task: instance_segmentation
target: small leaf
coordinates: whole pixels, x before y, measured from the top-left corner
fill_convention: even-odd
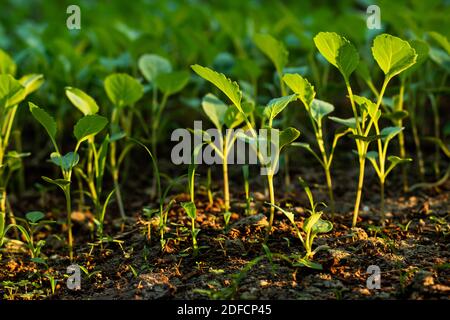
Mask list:
[[[105,79],[104,86],[107,94],[110,100],[115,106],[119,108],[132,105],[136,102],[142,97],[144,93],[143,86],[134,78],[127,74],[121,73],[117,73],[109,76]]]
[[[160,74],[156,77],[155,82],[156,85],[159,90],[168,96],[176,93],[182,90],[187,84],[189,80],[189,73],[185,71],[176,71],[178,72],[164,73]]]
[[[79,157],[78,153],[73,152],[69,152],[63,156],[62,156],[57,152],[52,152],[50,156],[52,162],[63,169],[64,171],[68,171],[70,170],[78,164],[80,158]]]
[[[194,202],[190,201],[188,202],[182,202],[181,205],[186,212],[189,218],[194,219],[196,219],[196,215],[197,215],[196,211],[196,207]]]
[[[322,100],[314,99],[311,105],[311,115],[315,120],[317,122],[321,121],[323,117],[334,111],[334,106],[331,104]]]
[[[76,88],[70,87],[66,87],[65,90],[66,95],[71,102],[77,108],[85,115],[93,115],[95,114],[100,110],[95,100],[90,96],[81,90]]]
[[[370,160],[374,160],[378,159],[378,152],[376,151],[368,151],[366,154],[366,158]]]
[[[290,127],[280,132],[279,137],[279,150],[296,140],[300,135],[300,131],[297,130],[297,129]]]
[[[25,98],[24,94],[24,88],[19,81],[18,81],[9,74],[0,74],[0,107],[7,107],[12,106],[17,104]]]
[[[241,105],[242,92],[241,92],[237,83],[230,80],[225,75],[212,70],[206,67],[201,66],[197,64],[190,67],[201,77],[215,85],[218,89],[222,91],[233,103],[239,111],[239,112],[243,113]]]
[[[385,127],[387,128],[383,128],[380,133],[381,136],[383,141],[388,141],[392,139],[404,129],[403,127]]]
[[[295,263],[291,264],[295,267],[306,267],[317,270],[323,270],[323,266],[320,264],[309,260],[305,258],[299,258],[301,259],[297,259]]]
[[[57,130],[57,126],[56,122],[53,117],[48,114],[45,110],[40,108],[33,103],[29,101],[29,107],[30,111],[35,119],[43,126],[54,143],[56,146],[55,139]]]
[[[28,221],[32,223],[36,223],[41,220],[45,217],[45,214],[39,211],[33,211],[26,213],[26,215],[25,216]]]
[[[409,41],[410,46],[414,49],[417,55],[416,63],[408,69],[404,71],[401,75],[402,77],[406,77],[413,73],[414,72],[427,60],[429,56],[430,48],[428,44],[424,41],[415,39],[416,40],[413,40]]]
[[[309,81],[298,74],[286,74],[283,76],[283,80],[286,84],[293,92],[297,94],[299,98],[307,109],[308,110],[316,94],[313,86],[309,82]]]
[[[365,97],[354,95],[354,100],[358,105],[362,107],[364,111],[368,113],[370,117],[376,121],[380,118],[381,114],[381,110],[378,110],[377,105],[373,102]]]
[[[312,228],[312,232],[315,234],[323,233],[327,233],[331,231],[333,228],[333,224],[329,221],[324,220],[320,218],[319,218]]]
[[[336,67],[341,73],[347,81],[352,73],[357,67],[359,63],[359,54],[353,45],[345,38],[333,32],[321,32],[314,37],[314,41],[317,48],[327,61]]]
[[[337,117],[331,117],[331,116],[327,118],[335,122],[343,125],[347,127],[352,129],[356,129],[356,123],[355,118],[342,119]]]
[[[74,135],[78,142],[78,144],[90,137],[94,136],[104,129],[108,122],[108,121],[105,117],[97,115],[87,115],[79,120],[76,124],[74,128]]]
[[[253,39],[256,45],[272,62],[275,66],[278,73],[281,74],[288,61],[288,52],[285,47],[283,43],[277,40],[270,35],[266,34],[256,34]]]
[[[167,59],[157,55],[153,54],[145,54],[140,57],[138,62],[138,66],[141,72],[144,76],[148,82],[154,82],[159,75],[172,72],[172,68],[171,64]]]
[[[388,156],[388,161],[389,161],[393,164],[398,165],[396,164],[407,163],[413,161],[413,159],[409,158],[401,158],[397,156]]]
[[[208,117],[215,126],[220,129],[225,121],[225,115],[229,109],[222,101],[213,94],[209,93],[203,98],[202,102],[202,106],[203,110]],[[231,116],[233,121],[234,121],[236,114],[240,114],[235,107],[235,114]]]
[[[311,232],[314,225],[315,225],[320,218],[322,214],[323,213],[317,213],[313,214],[305,220],[303,225],[302,228],[307,234],[311,229]]]
[[[58,186],[62,189],[64,190],[65,187],[71,183],[70,181],[63,179],[52,179],[48,177],[44,176],[42,176],[42,179],[47,182]]]
[[[44,76],[41,74],[29,74],[20,78],[19,81],[25,89],[24,90],[24,96],[27,96],[41,87],[44,82]]]
[[[388,34],[381,34],[376,37],[373,43],[372,52],[375,60],[386,76],[386,78],[391,78],[412,66],[416,62],[417,56],[414,49],[410,45],[408,42]]]
[[[290,102],[296,99],[296,94],[291,95],[278,98],[275,98],[269,101],[268,105],[265,107],[264,112],[264,116],[270,120],[268,121],[271,121],[280,113],[285,109]]]

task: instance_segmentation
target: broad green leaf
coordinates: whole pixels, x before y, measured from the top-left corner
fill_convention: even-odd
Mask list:
[[[17,67],[13,59],[4,51],[0,49],[0,74],[10,74],[15,77]]]
[[[110,100],[115,106],[119,108],[132,105],[136,102],[143,96],[144,92],[143,87],[139,81],[127,74],[121,73],[117,73],[109,76],[105,79],[104,87],[108,96]]]
[[[55,137],[56,139],[57,126],[56,122],[53,117],[48,114],[45,110],[40,108],[33,103],[29,101],[29,107],[30,111],[35,119],[43,126],[52,140],[55,146],[56,146]]]
[[[78,153],[74,152],[69,152],[63,156],[62,156],[57,152],[53,152],[50,156],[51,161],[56,165],[60,167],[65,171],[69,171],[70,170],[78,164],[80,158],[79,157]]]
[[[274,64],[278,74],[282,74],[283,69],[286,65],[288,61],[288,52],[285,47],[283,43],[277,40],[270,35],[266,34],[256,34],[253,39],[256,45],[272,62]]]
[[[377,63],[389,80],[391,78],[412,66],[416,62],[417,56],[415,51],[408,42],[388,34],[382,34],[377,36],[374,40],[372,48],[372,53]]]
[[[380,133],[381,136],[383,141],[388,141],[392,139],[404,129],[403,127],[385,127],[387,128],[383,128]]]
[[[15,79],[9,74],[0,74],[0,107],[6,107],[13,106],[17,104],[24,99],[24,94],[23,96],[24,88],[20,82]]]
[[[437,32],[433,31],[429,32],[428,31],[429,36],[437,42],[441,47],[443,49],[447,52],[448,55],[450,55],[450,43],[447,37]]]
[[[298,95],[298,97],[302,102],[307,110],[308,110],[316,94],[314,88],[307,79],[298,74],[286,74],[283,76],[283,80],[286,84],[294,93]]]
[[[289,128],[285,129],[279,133],[279,150],[288,145],[297,139],[300,135],[300,131],[299,131],[296,129],[291,127]]]
[[[341,119],[343,118],[333,117],[331,116],[327,118],[335,122],[343,125],[347,127],[352,129],[356,129],[356,123],[355,118]]]
[[[184,71],[176,71],[178,72],[164,73],[160,74],[156,77],[155,82],[158,89],[165,94],[169,96],[178,92],[182,90],[187,84],[190,76],[188,72]]]
[[[314,37],[314,41],[317,48],[327,61],[336,67],[341,73],[347,81],[352,73],[357,67],[359,63],[359,54],[353,45],[345,38],[333,32],[321,32]]]
[[[285,109],[290,102],[296,99],[296,94],[291,95],[278,98],[275,98],[269,101],[268,105],[265,107],[264,112],[264,116],[271,121],[280,113]]]
[[[188,202],[182,202],[181,205],[186,212],[189,218],[194,219],[196,219],[196,207],[194,202],[190,201]]]
[[[74,135],[78,142],[78,144],[87,139],[97,134],[104,129],[108,122],[108,121],[105,117],[97,115],[87,115],[80,119],[76,124],[74,128]]]
[[[32,223],[36,223],[41,220],[45,217],[45,214],[39,211],[33,211],[26,213],[26,215],[25,216],[28,221]]]
[[[322,118],[327,115],[334,111],[334,106],[331,104],[322,100],[314,99],[311,105],[311,115],[316,122],[320,122]]]
[[[190,66],[199,76],[212,83],[228,97],[238,109],[241,112],[243,112],[241,105],[242,92],[241,92],[237,83],[232,81],[223,74],[212,70],[206,67],[201,66],[197,64]]]
[[[79,89],[71,87],[66,87],[65,90],[66,95],[73,105],[81,111],[85,116],[90,115],[94,115],[99,111],[99,107],[94,99],[83,91]]]
[[[333,224],[329,221],[319,218],[316,222],[312,227],[312,232],[315,234],[326,233],[330,232],[333,228]]]
[[[236,127],[240,125],[244,120],[244,116],[243,115],[234,105],[230,105],[226,111],[224,117],[224,122],[226,126],[226,127],[231,129]]]
[[[416,63],[408,69],[403,72],[401,76],[403,77],[407,77],[408,76],[414,72],[428,59],[429,55],[430,48],[426,42],[421,40],[413,40],[409,41],[410,45],[415,51],[417,55]]]
[[[41,87],[44,82],[44,76],[41,74],[29,74],[20,78],[19,81],[25,89],[24,91],[24,95],[27,96]]]
[[[214,94],[209,93],[203,98],[202,102],[202,106],[203,110],[208,117],[215,126],[220,129],[225,121],[225,115],[228,109],[227,105],[226,105],[218,98]],[[236,114],[241,114],[236,110]]]
[[[138,62],[138,66],[141,72],[144,76],[148,82],[154,82],[159,75],[172,72],[172,67],[170,62],[166,59],[160,56],[153,54],[145,54],[140,57]]]

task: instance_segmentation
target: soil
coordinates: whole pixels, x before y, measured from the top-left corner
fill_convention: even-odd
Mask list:
[[[317,237],[314,246],[327,245],[330,249],[319,251],[314,257],[314,262],[322,264],[322,271],[302,266],[294,267],[283,258],[303,251],[302,245],[295,235],[294,228],[280,212],[276,213],[274,229],[267,242],[272,258],[262,247],[266,233],[268,207],[263,203],[268,200],[263,193],[252,192],[251,215],[246,215],[242,184],[232,183],[232,214],[229,225],[225,230],[221,207],[223,203],[219,184],[214,188],[214,204],[209,204],[205,188],[201,186],[197,188],[196,203],[198,210],[197,225],[201,230],[198,237],[200,253],[194,258],[191,250],[190,222],[178,203],[189,200],[185,191],[174,195],[175,204],[169,213],[166,249],[162,252],[157,231],[158,217],[145,217],[145,205],[148,201],[148,191],[129,185],[127,212],[132,213],[124,224],[120,219],[107,219],[106,232],[112,238],[100,246],[92,236],[92,213],[82,210],[73,213],[76,264],[86,268],[87,274],[82,271],[81,290],[69,290],[66,285],[66,269],[70,264],[64,244],[64,226],[57,225],[38,233],[37,238],[48,238],[43,251],[48,258],[46,264],[31,261],[25,248],[16,241],[10,241],[1,253],[0,272],[0,297],[10,299],[198,299],[203,298],[232,299],[450,299],[450,293],[450,191],[450,181],[438,188],[417,190],[409,193],[402,192],[398,174],[387,187],[386,201],[387,223],[381,228],[377,179],[368,169],[361,212],[357,228],[350,228],[355,188],[347,181],[356,181],[357,172],[353,169],[341,168],[334,171],[337,213],[333,217],[325,210],[325,218],[332,220],[334,226],[332,232]],[[292,183],[293,189],[288,191],[278,184],[276,194],[280,205],[296,213],[299,229],[306,216],[306,196],[298,184]],[[42,201],[48,209],[47,218],[62,219],[64,204],[55,200],[56,190],[47,195],[31,193],[22,196],[18,207]],[[316,201],[326,201],[326,193],[323,187],[314,183],[323,180],[316,169],[300,172],[311,185]],[[379,266],[381,281],[379,289],[369,289],[367,283],[372,274],[367,272],[369,266]],[[264,190],[264,180],[256,178],[250,182],[252,190]],[[52,295],[48,274],[59,280]],[[251,266],[257,257],[264,257]],[[132,179],[138,186],[142,181]],[[298,174],[292,172],[292,179]],[[115,211],[112,204],[110,210]]]

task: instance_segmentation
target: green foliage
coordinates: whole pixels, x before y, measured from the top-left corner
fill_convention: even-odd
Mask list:
[[[121,108],[131,106],[139,100],[144,94],[143,87],[136,79],[127,74],[121,73],[113,74],[109,76],[105,79],[104,86],[109,99],[116,107]]]
[[[73,105],[81,111],[85,116],[95,114],[100,110],[95,100],[90,96],[81,90],[76,88],[70,87],[66,87],[65,90],[66,95]]]

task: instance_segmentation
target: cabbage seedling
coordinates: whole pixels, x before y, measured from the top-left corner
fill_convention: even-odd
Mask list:
[[[62,179],[53,179],[43,176],[42,178],[47,182],[56,185],[61,188],[65,196],[66,202],[68,233],[68,242],[70,259],[73,260],[73,246],[72,225],[71,214],[72,210],[71,199],[71,181],[73,169],[78,163],[80,159],[78,152],[81,143],[96,135],[104,129],[108,122],[107,118],[97,115],[91,115],[85,116],[79,120],[74,127],[73,133],[77,141],[74,151],[62,155],[56,141],[57,127],[56,122],[53,117],[48,114],[45,110],[40,108],[32,102],[29,102],[29,108],[32,115],[45,129],[52,143],[55,150],[50,156],[51,162],[60,167],[62,175]]]
[[[110,121],[111,128],[110,147],[110,168],[114,184],[116,197],[118,204],[121,217],[125,220],[125,213],[119,181],[119,174],[121,161],[129,150],[129,148],[124,148],[119,155],[118,153],[117,146],[117,141],[127,135],[130,135],[132,118],[130,114],[127,118],[125,111],[126,107],[134,108],[134,104],[144,95],[143,86],[134,78],[127,74],[117,73],[108,76],[104,82],[104,87],[108,97],[113,104],[113,108]],[[120,128],[121,123],[119,121],[124,119],[126,131],[122,131]]]
[[[323,118],[334,111],[334,106],[327,102],[320,100],[314,98],[316,94],[314,88],[309,82],[309,81],[298,74],[285,74],[283,80],[287,85],[297,96],[304,106],[308,115],[315,134],[316,140],[321,156],[321,157],[314,151],[308,143],[293,143],[292,145],[304,148],[308,151],[319,161],[325,172],[326,181],[328,189],[331,211],[334,216],[335,204],[333,192],[333,184],[330,170],[336,146],[339,139],[348,133],[348,129],[343,131],[339,129],[335,134],[331,149],[330,151],[327,151],[323,136]]]
[[[359,112],[357,108],[354,95],[349,80],[351,75],[355,70],[359,63],[359,54],[353,45],[345,38],[331,32],[320,32],[314,39],[315,45],[325,59],[339,70],[343,77],[347,90],[354,117],[349,119],[342,119],[334,117],[328,117],[332,120],[344,125],[350,129],[355,139],[359,161],[359,176],[353,216],[352,227],[356,226],[361,199],[364,180],[366,156],[370,142],[378,140],[379,155],[383,150],[378,122],[381,115],[380,106],[386,89],[390,80],[394,77],[410,67],[416,62],[417,55],[408,42],[387,34],[383,34],[376,37],[373,44],[372,51],[373,56],[385,75],[385,78],[376,103],[366,103],[361,105]],[[375,131],[376,135],[370,135],[372,127],[375,127]]]

